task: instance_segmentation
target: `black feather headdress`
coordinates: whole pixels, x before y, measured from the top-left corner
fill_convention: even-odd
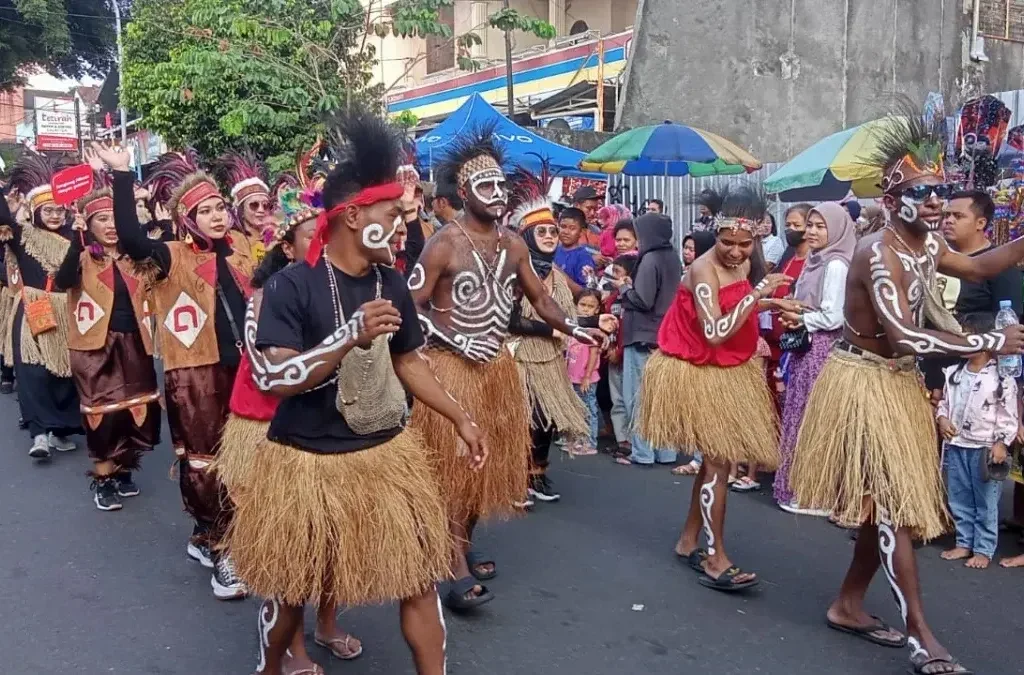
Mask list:
[[[941,126],[942,121],[938,115],[928,116],[906,96],[898,96],[895,101],[894,109],[879,123],[872,128],[872,138],[876,147],[867,157],[867,164],[881,169],[883,176],[879,187],[885,192],[919,175],[926,174],[944,176],[943,163],[943,149],[945,141]]]
[[[463,186],[469,174],[475,171],[467,171],[467,165],[482,158],[488,158],[501,167],[505,166],[505,154],[502,147],[496,142],[495,133],[497,126],[495,122],[489,122],[458,136],[449,143],[434,166],[437,174],[437,182],[450,182],[459,187]]]
[[[403,149],[403,137],[401,131],[376,115],[361,110],[336,118],[329,123],[327,145],[323,166],[312,166],[313,170],[330,167],[323,191],[325,208],[329,210],[335,206],[345,202],[365,188],[394,182],[401,162]]]
[[[53,200],[50,185],[53,175],[58,171],[69,166],[68,162],[61,160],[52,160],[45,156],[29,152],[26,152],[19,157],[11,172],[9,183],[12,188],[18,190],[25,198],[28,205],[32,212]]]
[[[760,185],[749,183],[739,183],[729,185],[719,193],[721,200],[721,205],[719,213],[722,219],[741,219],[754,222],[760,222],[768,211],[769,205],[767,195]]]

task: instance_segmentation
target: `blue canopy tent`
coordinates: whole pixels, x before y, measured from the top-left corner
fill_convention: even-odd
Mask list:
[[[545,160],[552,175],[583,177],[605,180],[606,174],[582,172],[577,167],[586,154],[545,139],[518,125],[503,115],[475,92],[464,104],[437,127],[416,140],[417,163],[422,171],[431,171],[436,160],[444,156],[448,145],[454,138],[490,123],[495,123],[495,136],[501,141],[509,167],[519,166],[533,173],[539,173]]]

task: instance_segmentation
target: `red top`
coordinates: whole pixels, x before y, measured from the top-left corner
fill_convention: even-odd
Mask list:
[[[753,356],[759,342],[757,312],[751,312],[745,321],[728,341],[718,346],[709,345],[704,336],[703,324],[699,317],[692,291],[681,285],[673,303],[664,318],[659,330],[658,341],[659,348],[663,353],[696,365],[713,365],[723,367],[736,366],[748,362]],[[719,302],[723,315],[731,311],[740,301],[754,289],[746,279],[719,288]]]
[[[233,385],[229,406],[232,413],[241,417],[252,420],[269,422],[273,417],[280,400],[259,390],[253,380],[251,366],[249,359],[243,355]]]

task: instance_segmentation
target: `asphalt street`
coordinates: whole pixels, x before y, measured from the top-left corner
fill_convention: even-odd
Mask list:
[[[500,575],[490,583],[498,598],[472,617],[448,617],[449,671],[452,675],[551,673],[598,675],[676,675],[680,673],[799,675],[868,675],[906,672],[907,651],[879,648],[826,629],[823,614],[843,575],[853,546],[846,533],[818,519],[787,515],[773,507],[768,494],[730,496],[727,541],[733,560],[763,576],[762,588],[746,596],[728,596],[703,588],[671,552],[688,500],[691,479],[674,478],[666,469],[620,467],[601,457],[556,460],[552,474],[564,497],[560,504],[538,505],[530,516],[508,523],[491,524],[480,532],[479,547],[496,556]],[[208,572],[186,559],[185,546],[190,529],[175,483],[167,477],[173,456],[166,442],[147,457],[137,480],[143,491],[119,512],[103,513],[92,506],[84,448],[39,466],[28,458],[29,435],[17,429],[16,398],[0,397],[0,423],[5,439],[0,459],[0,600],[9,613],[0,637],[1,675],[250,675],[255,668],[256,646],[256,600],[224,604],[212,598]],[[926,605],[933,627],[959,658],[982,675],[1022,673],[1019,641],[1024,627],[1024,570],[970,571],[938,559],[938,544],[919,550]],[[312,652],[330,675],[406,674],[414,672],[399,630],[397,608],[355,608],[342,616],[342,625],[364,641],[364,656],[351,663],[333,661],[307,637]],[[898,614],[882,578],[872,586],[868,609],[894,623]],[[1016,541],[1004,535],[1000,553],[1017,553]]]

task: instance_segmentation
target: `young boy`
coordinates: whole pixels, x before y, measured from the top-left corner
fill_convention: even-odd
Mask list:
[[[588,277],[593,277],[595,266],[593,258],[585,246],[581,245],[580,240],[583,232],[586,227],[586,218],[582,211],[576,208],[569,208],[562,211],[559,222],[559,245],[555,253],[554,261],[574,282],[583,287],[588,287]]]
[[[1008,448],[1018,432],[1017,383],[1012,377],[1000,377],[995,357],[990,352],[982,352],[946,369],[946,382],[942,399],[936,411],[939,431],[945,442],[948,499],[956,529],[956,546],[940,555],[945,560],[966,560],[965,567],[980,569],[988,567],[995,553],[998,535],[998,505],[1002,484],[982,474],[983,455],[990,452],[989,465],[1000,465],[1008,462]],[[990,314],[972,314],[964,318],[965,330],[977,334],[994,330],[994,317]]]

